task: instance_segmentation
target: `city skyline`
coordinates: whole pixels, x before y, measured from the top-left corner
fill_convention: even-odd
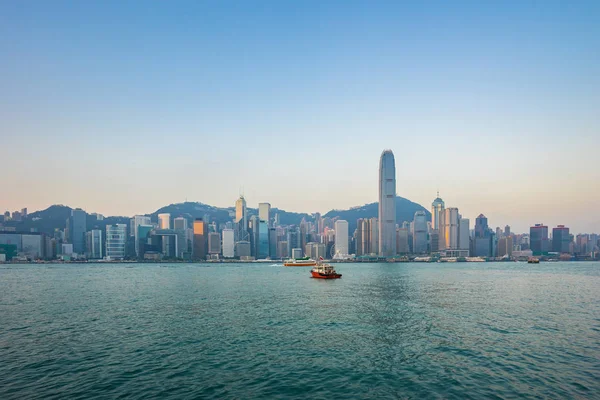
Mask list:
[[[187,199],[228,208],[242,186],[253,205],[266,201],[280,208],[298,212],[323,212],[377,201],[377,164],[372,155],[391,147],[397,158],[399,195],[428,208],[436,191],[470,220],[483,212],[495,226],[510,225],[523,232],[533,223],[564,224],[579,232],[598,231],[600,217],[590,213],[600,201],[600,172],[594,157],[600,144],[598,104],[600,54],[596,2],[573,3],[568,9],[558,3],[496,5],[453,3],[375,5],[355,2],[340,5],[308,3],[298,5],[271,3],[269,8],[196,4],[147,6],[135,3],[2,5],[4,35],[0,47],[7,61],[0,66],[0,83],[8,100],[0,112],[0,125],[7,148],[2,160],[15,172],[6,174],[0,208],[41,210],[53,204],[65,204],[108,215],[136,215]],[[318,196],[304,196],[299,182],[308,182]]]

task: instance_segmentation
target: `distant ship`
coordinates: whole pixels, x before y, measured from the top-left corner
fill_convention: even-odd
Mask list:
[[[338,279],[342,277],[342,275],[336,272],[333,266],[329,265],[331,264],[322,263],[322,257],[321,260],[311,271],[312,278],[325,279]]]
[[[283,264],[284,266],[289,267],[309,267],[316,266],[317,262],[314,260],[308,257],[303,257],[305,258],[299,258],[286,260]]]
[[[530,257],[528,260],[528,263],[533,264],[539,264],[539,259],[534,257]]]

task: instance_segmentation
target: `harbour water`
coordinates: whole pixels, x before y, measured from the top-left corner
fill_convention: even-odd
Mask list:
[[[0,399],[99,398],[297,398],[598,398],[600,394],[600,263],[510,263],[408,264],[336,264],[343,279],[329,281],[310,279],[309,268],[287,268],[265,264],[94,264],[0,265]]]

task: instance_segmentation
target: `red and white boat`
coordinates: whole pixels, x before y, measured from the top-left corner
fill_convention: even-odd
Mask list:
[[[338,279],[342,277],[342,274],[337,273],[334,268],[331,264],[322,263],[322,259],[321,257],[318,263],[311,271],[312,278],[325,279]]]

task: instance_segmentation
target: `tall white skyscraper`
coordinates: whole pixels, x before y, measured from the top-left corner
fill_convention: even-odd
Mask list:
[[[158,221],[159,229],[171,229],[170,222],[170,214],[168,213],[161,213],[163,214],[158,214]]]
[[[441,215],[444,211],[445,207],[444,201],[439,197],[439,191],[437,194],[437,198],[433,201],[431,211],[432,220],[431,223],[431,228],[435,230],[440,230],[440,221]]]
[[[269,227],[270,225],[270,217],[271,207],[270,203],[259,203],[259,220],[264,221],[266,222]]]
[[[348,226],[348,222],[344,220],[337,220],[335,223],[335,248],[336,256],[340,257],[344,257],[348,255],[348,245],[349,239],[348,230],[349,230]]]
[[[379,255],[385,257],[396,256],[396,180],[395,161],[394,156],[391,150],[384,150],[381,155],[379,169],[379,211],[378,215],[379,225]]]

